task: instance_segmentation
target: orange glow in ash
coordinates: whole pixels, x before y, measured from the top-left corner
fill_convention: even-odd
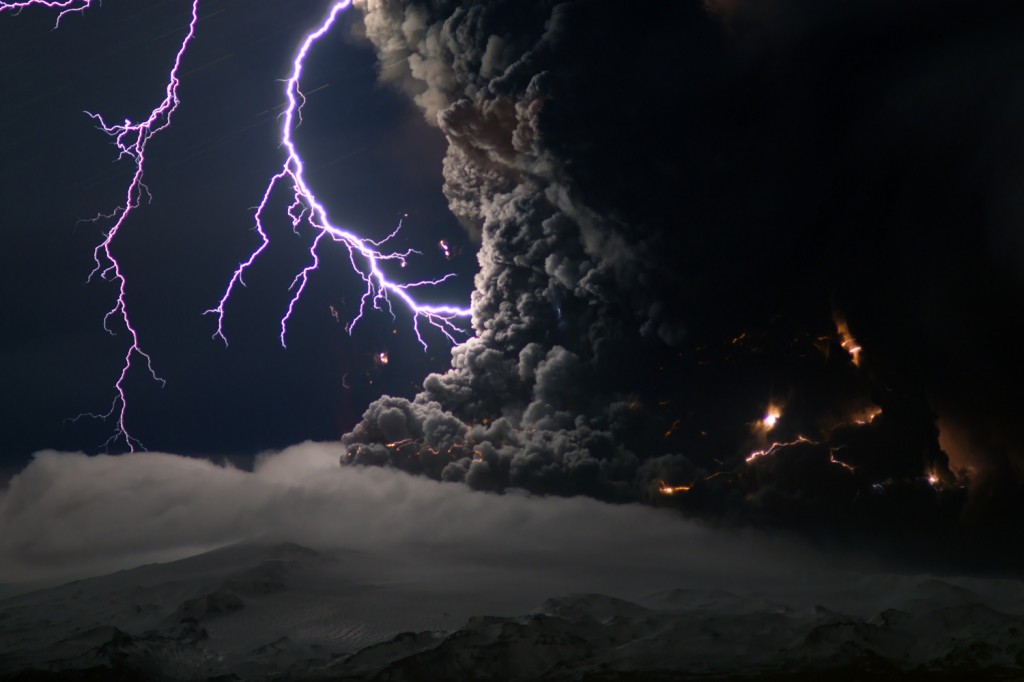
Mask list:
[[[407,446],[413,446],[417,449],[413,453],[416,457],[420,457],[425,453],[437,456],[446,455],[451,456],[457,453],[461,454],[468,445],[461,441],[456,441],[443,448],[437,448],[412,438],[406,438],[392,442],[386,443],[384,447],[399,450]],[[483,454],[474,448],[473,453],[479,458],[483,459]]]
[[[745,460],[748,463],[765,456],[773,455],[779,449],[783,447],[794,445],[801,443],[810,443],[815,442],[802,435],[798,435],[796,440],[788,442],[774,442],[766,449],[752,452]]]
[[[856,467],[847,463],[837,459],[834,452],[830,451],[830,462],[837,465],[842,467],[851,473],[856,472]]]
[[[658,492],[663,495],[670,496],[682,492],[690,491],[691,486],[682,485],[680,486],[670,486],[664,481],[658,480]]]
[[[837,417],[836,421],[831,423],[824,427],[825,434],[827,435],[835,429],[857,427],[863,427],[874,423],[877,418],[883,414],[882,408],[876,405],[868,403],[867,405],[848,411],[844,417]]]
[[[768,406],[763,417],[756,421],[751,423],[751,427],[752,433],[760,439],[764,439],[776,426],[779,420],[782,416],[782,411],[783,405],[774,401],[769,402]]]
[[[939,431],[939,445],[947,455],[951,472],[957,481],[966,483],[974,476],[984,471],[983,467],[986,460],[976,451],[976,447],[970,436],[963,426],[954,419],[940,413],[937,424]]]
[[[668,438],[671,437],[680,425],[681,421],[677,418],[671,425],[669,429],[664,433],[664,438]]]
[[[862,349],[853,336],[845,319],[837,314],[834,319],[839,337],[841,347],[850,354],[853,364],[858,367],[860,366],[860,357]]]
[[[858,425],[864,425],[872,423],[878,416],[882,414],[882,410],[879,406],[871,405],[856,413],[851,417],[851,421]]]

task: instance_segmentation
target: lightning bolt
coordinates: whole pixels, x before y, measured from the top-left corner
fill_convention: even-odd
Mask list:
[[[316,234],[309,249],[310,261],[294,278],[289,289],[294,292],[280,323],[280,342],[285,347],[289,321],[314,271],[319,268],[321,245],[328,241],[343,245],[353,269],[366,284],[357,314],[346,327],[350,335],[369,305],[379,311],[386,306],[393,318],[392,296],[399,298],[412,312],[414,332],[424,349],[428,348],[419,325],[424,320],[445,335],[454,344],[458,333],[467,333],[454,321],[471,316],[470,307],[420,304],[409,292],[415,288],[440,284],[455,275],[414,282],[400,282],[389,279],[382,268],[384,262],[396,262],[404,268],[409,257],[419,251],[386,251],[381,248],[401,231],[402,222],[383,240],[364,239],[331,223],[326,210],[309,187],[304,174],[304,165],[292,137],[306,100],[299,85],[306,58],[317,41],[330,31],[340,13],[351,5],[351,0],[334,1],[324,21],[305,38],[293,61],[291,75],[285,82],[286,107],[282,115],[281,146],[287,153],[280,171],[270,179],[255,214],[255,226],[262,242],[237,268],[216,308],[205,311],[218,317],[215,336],[228,344],[224,329],[225,308],[237,284],[244,286],[244,275],[270,243],[262,221],[273,193],[279,184],[288,184],[293,196],[287,212],[296,233],[303,224],[313,228]],[[112,323],[119,321],[131,340],[114,387],[114,398],[107,413],[83,413],[72,419],[92,418],[115,421],[115,430],[104,446],[123,440],[131,452],[145,446],[127,430],[126,418],[128,404],[125,383],[134,366],[141,361],[154,381],[165,384],[154,368],[152,357],[143,349],[138,332],[129,315],[127,299],[128,283],[113,249],[118,236],[135,210],[152,196],[144,180],[147,147],[152,138],[169,127],[180,102],[178,94],[180,67],[185,54],[195,37],[199,0],[191,0],[191,19],[171,67],[163,100],[141,121],[108,122],[101,114],[85,112],[112,141],[118,151],[117,160],[131,160],[135,168],[122,205],[110,212],[97,215],[92,221],[113,221],[93,253],[94,267],[86,281],[98,278],[115,284],[118,290],[114,304],[103,317],[103,329],[116,336]],[[0,13],[15,13],[34,6],[58,11],[55,29],[68,14],[82,12],[100,0],[0,0]]]
[[[9,12],[16,14],[29,7],[40,7],[60,10],[57,17],[54,28],[58,28],[62,20],[69,14],[83,12],[92,6],[94,0],[23,0],[14,2],[0,1],[0,13]]]
[[[162,386],[167,382],[155,372],[151,356],[142,348],[138,332],[130,317],[127,301],[127,281],[114,251],[115,241],[131,215],[150,194],[144,180],[144,172],[147,147],[152,138],[167,128],[180,103],[178,95],[179,80],[178,75],[183,57],[194,36],[198,17],[198,0],[192,0],[190,23],[174,59],[163,99],[144,120],[135,123],[129,119],[117,124],[108,123],[102,115],[90,112],[84,112],[95,121],[99,129],[111,138],[118,151],[118,160],[130,159],[134,165],[134,171],[123,204],[109,213],[98,215],[94,220],[114,220],[93,253],[94,267],[86,281],[93,281],[95,277],[115,283],[117,290],[116,302],[103,318],[103,328],[112,335],[117,335],[110,323],[118,319],[131,340],[119,375],[114,385],[115,393],[110,409],[105,413],[84,413],[75,417],[73,421],[83,418],[115,419],[115,430],[103,446],[107,447],[121,439],[133,453],[138,448],[145,449],[142,443],[129,432],[126,423],[128,404],[125,382],[136,361],[141,361],[152,378]],[[74,8],[65,8],[60,16],[68,12],[84,10],[92,0],[84,0]],[[74,4],[69,2],[56,3],[43,3],[49,6]]]
[[[279,184],[287,185],[293,195],[287,211],[294,232],[304,225],[313,229],[315,236],[309,249],[310,261],[293,279],[289,289],[293,294],[280,321],[280,342],[285,348],[289,322],[313,272],[319,268],[321,247],[328,242],[338,244],[347,251],[350,264],[366,285],[357,314],[346,327],[350,335],[369,305],[378,311],[387,308],[393,318],[392,295],[404,303],[412,314],[414,331],[425,351],[428,346],[421,333],[420,322],[425,321],[443,333],[452,343],[456,343],[455,334],[466,333],[454,321],[471,316],[471,309],[447,305],[427,305],[419,303],[410,292],[414,288],[439,284],[454,276],[450,274],[436,279],[405,283],[389,279],[382,268],[384,262],[397,262],[402,268],[415,250],[389,252],[380,249],[397,235],[402,226],[401,220],[393,232],[380,241],[365,239],[332,223],[325,208],[307,183],[303,161],[293,139],[293,131],[301,121],[302,109],[306,100],[299,86],[306,59],[315,44],[330,31],[340,13],[351,5],[351,0],[334,1],[323,22],[306,36],[295,56],[290,76],[285,82],[286,107],[281,117],[281,146],[287,153],[280,171],[270,179],[255,213],[255,228],[261,242],[236,269],[216,307],[205,312],[217,317],[217,326],[213,336],[227,344],[224,323],[226,306],[237,286],[245,286],[244,275],[271,243],[262,222],[272,195]]]

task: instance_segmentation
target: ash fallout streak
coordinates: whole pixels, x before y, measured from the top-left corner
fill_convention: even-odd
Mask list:
[[[377,249],[396,236],[402,224],[381,241],[360,238],[352,232],[333,225],[304,177],[304,164],[292,136],[294,128],[301,123],[301,113],[305,98],[299,84],[306,58],[316,42],[332,28],[339,13],[350,7],[351,0],[334,1],[323,23],[306,37],[295,57],[290,77],[286,80],[285,91],[287,105],[282,115],[281,144],[289,153],[281,171],[272,178],[256,211],[256,230],[263,242],[236,270],[217,306],[206,313],[216,315],[217,325],[214,336],[228,344],[224,329],[225,308],[236,286],[245,284],[243,275],[270,243],[263,224],[263,215],[278,184],[288,181],[295,196],[287,211],[297,235],[300,226],[306,224],[317,232],[309,251],[311,262],[292,280],[293,295],[281,320],[280,343],[285,346],[288,322],[307,285],[311,273],[319,268],[321,243],[325,237],[346,247],[352,268],[366,284],[357,315],[345,328],[351,334],[369,304],[379,311],[385,306],[394,318],[390,296],[397,296],[412,312],[416,336],[425,351],[428,347],[418,327],[421,317],[455,344],[455,335],[465,333],[454,321],[471,315],[467,307],[419,304],[409,290],[440,284],[454,275],[414,282],[393,281],[383,270],[383,262],[392,261],[404,268],[409,257],[418,252],[410,248],[401,252],[382,252]],[[191,1],[191,19],[171,69],[164,99],[141,123],[127,119],[121,124],[109,124],[101,115],[87,112],[99,125],[99,129],[112,138],[119,152],[118,159],[130,158],[136,166],[124,205],[107,214],[101,214],[94,220],[115,219],[94,252],[95,267],[87,279],[97,276],[116,283],[118,290],[115,306],[103,317],[104,328],[112,335],[116,335],[109,325],[112,318],[119,318],[131,341],[115,386],[115,398],[106,414],[85,413],[75,418],[115,419],[115,430],[104,446],[123,440],[129,451],[145,447],[129,432],[126,420],[128,401],[125,384],[135,360],[141,360],[153,379],[163,385],[165,381],[154,368],[151,356],[142,347],[138,332],[129,315],[127,300],[128,283],[113,250],[117,237],[139,205],[150,197],[144,177],[146,147],[151,139],[171,125],[173,115],[181,103],[178,95],[182,60],[195,36],[199,13],[199,0]],[[21,10],[33,6],[61,9],[55,26],[69,13],[81,12],[91,7],[91,0],[79,3],[35,0],[28,2],[0,3],[0,12]]]

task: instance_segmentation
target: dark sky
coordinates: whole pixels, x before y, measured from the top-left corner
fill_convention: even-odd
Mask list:
[[[128,308],[166,386],[162,390],[140,370],[129,379],[129,429],[150,449],[192,454],[247,455],[309,439],[332,440],[351,427],[369,401],[383,392],[410,396],[428,371],[447,367],[449,342],[429,331],[430,353],[424,353],[411,335],[408,315],[369,314],[350,339],[341,327],[354,313],[362,284],[348,273],[340,252],[312,283],[295,317],[287,351],[278,346],[276,329],[310,235],[292,236],[279,201],[269,226],[274,247],[257,264],[228,311],[229,350],[210,338],[215,322],[201,313],[216,303],[236,264],[256,245],[251,210],[283,158],[277,146],[282,85],[300,37],[324,14],[327,2],[292,3],[204,0],[196,37],[182,64],[181,107],[171,128],[152,139],[145,175],[154,199],[132,216],[114,247],[128,277]],[[50,11],[28,11],[0,20],[3,178],[3,336],[0,351],[4,444],[0,469],[18,469],[39,448],[99,451],[114,425],[90,420],[68,424],[67,417],[106,410],[126,346],[126,336],[109,337],[100,324],[115,295],[112,284],[84,281],[92,267],[91,252],[108,223],[77,222],[122,203],[132,166],[114,162],[114,148],[82,110],[96,111],[113,120],[144,117],[163,95],[168,69],[187,27],[189,2],[112,2],[66,19],[55,32]],[[459,274],[439,295],[466,306],[475,267],[474,250],[446,206],[440,190],[444,141],[404,96],[376,84],[375,56],[367,41],[353,39],[350,12],[311,57],[303,88],[312,91],[298,136],[315,188],[337,222],[367,236],[381,238],[408,212],[401,245],[424,253],[408,270],[417,275]],[[462,250],[451,262],[444,261],[436,242],[444,238]],[[390,355],[387,367],[376,366],[372,358],[382,350]],[[340,312],[341,325],[329,314],[331,304]]]

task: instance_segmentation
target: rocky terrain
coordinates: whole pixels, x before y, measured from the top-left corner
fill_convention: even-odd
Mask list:
[[[474,679],[485,680],[882,679],[1024,679],[1024,588],[1016,582],[888,575],[862,576],[847,583],[799,580],[772,594],[705,588],[658,591],[627,600],[598,594],[568,594],[527,605],[532,595],[503,574],[504,592],[480,577],[481,572],[416,557],[401,558],[340,551],[322,553],[293,544],[234,546],[171,563],[156,564],[0,599],[0,680],[237,680],[264,679],[411,680]]]

